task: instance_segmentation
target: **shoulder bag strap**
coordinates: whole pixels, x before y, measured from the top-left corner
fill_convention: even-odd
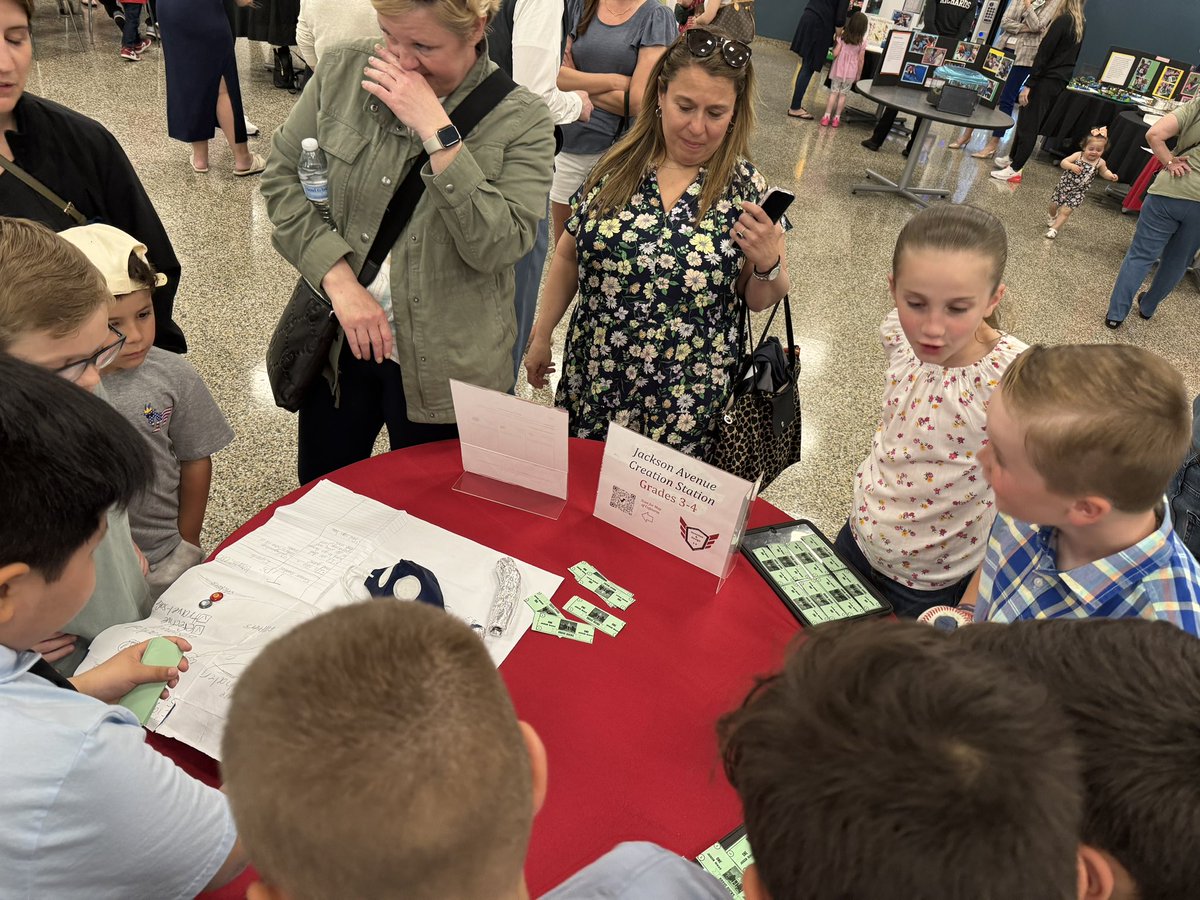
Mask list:
[[[797,361],[798,352],[796,348],[794,335],[792,318],[789,295],[785,294],[782,303],[784,307],[785,323],[787,346],[785,350],[789,363],[793,370],[793,377],[797,366]]]
[[[31,189],[47,200],[58,209],[79,225],[87,225],[87,219],[77,210],[72,202],[66,201],[16,164],[0,155],[0,167],[6,170]]]
[[[409,222],[423,194],[425,186],[421,173],[429,155],[423,151],[416,159],[394,194],[382,218],[378,232],[359,275],[359,282],[365,286],[374,281],[384,260]],[[464,140],[482,119],[517,86],[503,69],[497,69],[477,86],[450,114],[450,118]]]

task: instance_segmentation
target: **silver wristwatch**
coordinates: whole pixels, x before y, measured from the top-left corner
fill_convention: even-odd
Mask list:
[[[760,272],[755,265],[752,269],[752,273],[754,278],[761,281],[773,281],[777,279],[781,271],[782,263],[782,257],[779,257],[773,267],[765,272]]]

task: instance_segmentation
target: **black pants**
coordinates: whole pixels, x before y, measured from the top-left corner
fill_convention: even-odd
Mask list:
[[[902,618],[915,618],[935,606],[958,606],[970,581],[970,575],[951,586],[927,591],[908,587],[875,570],[859,548],[847,522],[841,529],[834,542],[835,548],[844,560],[848,563],[892,604],[895,614]]]
[[[1035,84],[1030,93],[1028,106],[1021,108],[1017,121],[1010,166],[1016,171],[1020,171],[1033,153],[1038,136],[1042,133],[1042,125],[1060,95],[1066,89],[1066,82],[1051,79],[1043,79]]]
[[[400,367],[389,359],[378,365],[372,360],[356,360],[345,345],[339,361],[340,404],[335,407],[333,397],[323,379],[315,386],[299,411],[298,442],[298,474],[300,483],[304,484],[342,467],[369,457],[381,429],[386,425],[392,450],[434,441],[459,437],[456,424],[413,422],[408,419]]]
[[[885,107],[870,138],[872,143],[882,146],[893,127],[899,111],[894,107]],[[910,152],[913,146],[921,119],[916,117],[912,125],[912,131],[905,149]]]

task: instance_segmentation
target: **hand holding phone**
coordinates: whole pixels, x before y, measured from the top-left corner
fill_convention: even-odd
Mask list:
[[[795,194],[781,188],[771,188],[764,199],[759,205],[774,224],[778,223],[784,213],[795,199]]]

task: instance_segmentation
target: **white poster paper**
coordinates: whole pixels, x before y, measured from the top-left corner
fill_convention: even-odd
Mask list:
[[[430,570],[437,578],[447,611],[470,623],[486,624],[496,586],[494,567],[504,554],[334,484],[322,481],[295,503],[278,508],[266,524],[223,550],[214,560],[189,570],[159,598],[147,620],[108,628],[95,639],[79,671],[86,671],[124,648],[156,635],[180,635],[194,646],[187,654],[190,666],[169,700],[161,701],[150,723],[155,731],[180,740],[218,760],[227,706],[235,681],[264,646],[289,629],[321,613],[353,601],[341,583],[348,571],[364,580],[369,571],[409,560]],[[491,657],[499,666],[532,623],[532,609],[520,602],[505,636],[485,641]],[[521,597],[539,592],[552,597],[563,578],[516,559],[522,582]]]
[[[885,49],[879,68],[880,74],[895,75],[900,74],[912,35],[912,31],[897,31],[892,31]]]
[[[733,552],[737,551],[755,486],[751,483],[610,422],[593,514],[598,518],[689,563],[724,578]]]
[[[1121,86],[1125,85],[1132,70],[1136,58],[1131,55],[1113,52],[1109,57],[1099,79],[1099,82]]]
[[[450,384],[459,432],[463,466],[465,471],[555,497],[566,499],[568,479],[567,410],[535,403],[507,394],[451,379]]]

